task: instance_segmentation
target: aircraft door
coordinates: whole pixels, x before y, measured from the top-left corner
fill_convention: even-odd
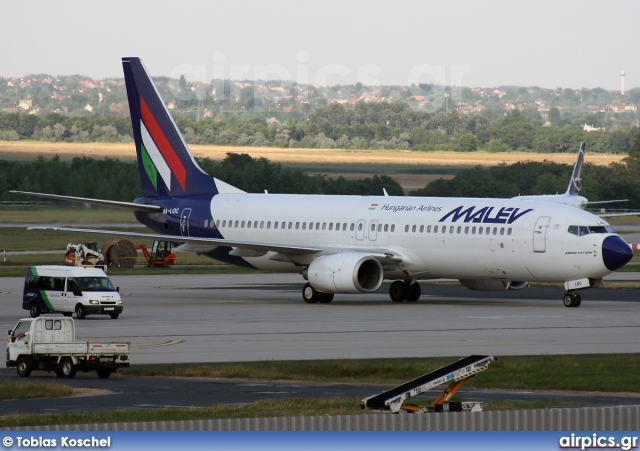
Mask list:
[[[190,236],[189,231],[189,221],[192,209],[190,208],[185,208],[182,212],[180,220],[180,230],[181,236]]]
[[[371,220],[369,224],[369,232],[368,236],[369,240],[374,241],[377,239],[377,234],[378,220]]]
[[[363,219],[361,219],[357,221],[356,228],[356,237],[359,241],[364,239],[364,234],[366,225],[366,221]]]
[[[539,217],[535,225],[533,236],[533,247],[534,252],[538,253],[542,253],[546,252],[546,240],[548,225],[551,218],[547,216]]]

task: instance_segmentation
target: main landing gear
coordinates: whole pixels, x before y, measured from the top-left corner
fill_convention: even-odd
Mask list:
[[[310,283],[306,283],[303,288],[302,292],[303,298],[306,303],[322,303],[324,304],[332,302],[334,295],[333,293],[326,293],[320,292],[316,290],[312,287]]]
[[[577,292],[573,291],[567,291],[564,296],[563,299],[563,304],[567,307],[579,307],[581,304],[581,297]]]
[[[389,291],[390,298],[394,302],[415,302],[419,299],[421,294],[421,290],[420,285],[416,282],[412,284],[408,281],[394,281],[391,285]]]

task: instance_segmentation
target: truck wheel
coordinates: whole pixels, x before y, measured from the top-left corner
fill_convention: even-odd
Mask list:
[[[104,379],[109,378],[112,372],[112,369],[110,368],[100,368],[96,370],[98,377]]]
[[[64,358],[61,363],[60,366],[62,377],[69,378],[73,378],[75,375],[77,370],[71,358]]]
[[[119,315],[120,314],[115,313],[114,314],[110,314],[110,317],[113,319],[118,319]]]
[[[20,356],[17,361],[17,367],[16,365],[18,375],[21,377],[28,377],[31,373],[32,370],[27,357],[23,356]]]
[[[86,311],[83,305],[82,304],[78,304],[76,307],[75,311],[77,319],[84,319],[86,316]]]
[[[73,312],[63,312],[63,316],[66,317],[71,317],[73,314]]]
[[[31,318],[35,318],[39,317],[41,312],[39,307],[38,306],[35,302],[31,302],[29,310]]]
[[[54,367],[54,371],[57,377],[62,377],[64,376],[62,370],[61,365],[55,365]]]

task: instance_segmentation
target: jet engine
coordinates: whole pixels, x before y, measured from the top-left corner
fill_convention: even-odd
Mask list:
[[[496,279],[464,280],[460,279],[459,282],[464,286],[472,290],[481,291],[494,291],[515,290],[519,290],[528,286],[528,281],[512,281]]]
[[[312,287],[321,292],[332,293],[367,293],[376,291],[382,284],[384,272],[381,263],[376,259],[364,253],[347,252],[319,257],[313,260],[307,270],[307,277]]]

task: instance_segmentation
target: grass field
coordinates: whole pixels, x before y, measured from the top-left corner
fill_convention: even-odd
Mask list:
[[[490,365],[489,369],[472,378],[466,386],[481,388],[527,390],[598,392],[623,392],[626,397],[636,392],[640,398],[640,379],[636,377],[640,369],[640,355],[505,357]],[[452,359],[432,359],[370,360],[299,362],[267,362],[200,365],[194,366],[141,366],[122,371],[128,377],[134,375],[174,377],[189,377],[262,381],[295,381],[303,383],[325,382],[363,384],[363,393],[367,393],[366,384],[396,385],[452,362]],[[9,427],[63,424],[237,418],[280,416],[348,415],[368,413],[360,409],[359,399],[337,398],[328,399],[290,399],[279,401],[260,401],[248,404],[202,408],[137,409],[106,412],[88,412],[64,414],[8,415],[0,417],[0,427]],[[562,402],[550,396],[546,401],[526,402],[510,400],[485,404],[485,410],[526,409],[543,408],[551,406],[575,406],[579,404]],[[15,385],[23,391],[30,386],[30,382],[6,382],[4,392],[0,384],[0,399],[15,399],[11,387]],[[51,383],[51,389],[59,396],[66,396],[64,386],[58,391],[59,383]],[[429,396],[410,400],[426,406],[432,400]]]
[[[559,163],[573,164],[575,160],[575,153],[554,154],[545,154],[521,152],[494,153],[478,152],[463,153],[459,152],[427,152],[388,150],[297,149],[293,148],[267,148],[200,145],[190,145],[193,156],[218,160],[224,159],[229,152],[248,154],[256,158],[264,157],[272,161],[284,163],[306,163],[339,165],[346,164],[374,164],[444,166],[491,166],[503,163],[510,164],[520,161],[542,161],[546,160]],[[66,158],[78,157],[136,159],[134,144],[110,143],[53,143],[37,141],[22,141],[10,142],[0,142],[0,159],[4,156],[35,157],[42,155],[46,157],[57,155]],[[589,154],[588,163],[599,165],[607,165],[613,162],[618,162],[625,156],[619,155],[611,155]]]

